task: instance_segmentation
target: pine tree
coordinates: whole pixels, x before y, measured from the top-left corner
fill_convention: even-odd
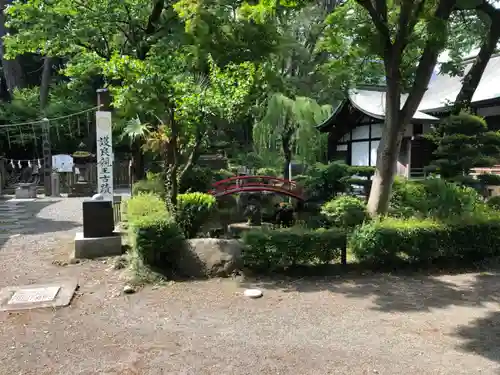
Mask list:
[[[489,167],[500,162],[500,132],[496,131],[489,131],[486,121],[481,117],[464,112],[459,113],[461,114],[451,116],[440,123],[433,132],[427,136],[436,146],[434,153],[435,159],[431,166],[440,174],[442,178],[453,180],[461,180],[464,176],[468,176],[472,168],[479,167]]]

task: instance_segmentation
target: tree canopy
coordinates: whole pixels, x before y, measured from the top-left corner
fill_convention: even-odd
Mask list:
[[[449,58],[440,67],[450,74],[464,74],[460,60],[474,48],[481,48],[480,57],[464,80],[464,85],[457,101],[457,111],[467,106],[484,70],[485,62],[494,51],[499,37],[496,2],[487,0],[327,0],[316,2],[301,0],[273,1],[182,0],[178,1],[156,0],[148,2],[133,0],[18,0],[4,2],[0,32],[5,36],[1,45],[2,71],[0,89],[0,121],[6,123],[68,113],[93,105],[96,88],[107,87],[112,91],[115,116],[116,145],[122,144],[131,152],[140,179],[146,148],[152,158],[167,159],[165,173],[175,180],[194,162],[201,151],[224,145],[228,153],[256,150],[271,152],[289,162],[295,157],[309,164],[324,157],[326,140],[313,127],[328,117],[350,88],[365,84],[386,86],[385,126],[378,151],[376,171],[369,203],[371,214],[384,213],[387,207],[402,136],[421,100],[441,54],[446,51]],[[65,140],[73,138],[75,124],[54,124],[53,144],[66,153],[76,146]],[[22,130],[15,128],[7,131],[0,129],[0,142],[19,142]],[[315,143],[315,147],[307,147],[307,140]]]

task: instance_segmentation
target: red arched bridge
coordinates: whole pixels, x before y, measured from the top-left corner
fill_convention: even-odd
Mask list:
[[[304,200],[304,199],[301,189],[297,187],[295,182],[290,180],[269,176],[235,176],[230,178],[219,181],[212,184],[212,189],[209,193],[217,197],[245,192],[271,192],[288,196],[300,200]]]

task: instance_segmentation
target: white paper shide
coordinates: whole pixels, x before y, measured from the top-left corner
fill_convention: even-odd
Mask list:
[[[113,201],[113,163],[112,140],[112,135],[111,112],[101,111],[97,111],[96,114],[97,163],[97,167],[98,189],[97,193],[102,195],[105,201]]]

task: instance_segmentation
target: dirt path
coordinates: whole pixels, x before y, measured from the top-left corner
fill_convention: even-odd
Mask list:
[[[55,278],[72,276],[79,277],[81,286],[77,296],[70,307],[57,310],[44,310],[0,315],[0,375],[27,374],[75,375],[84,374],[242,374],[347,374],[351,375],[364,374],[498,374],[500,369],[500,345],[499,274],[469,274],[436,278],[377,275],[351,280],[288,281],[279,283],[272,281],[257,283],[266,293],[261,300],[249,300],[241,297],[242,285],[233,280],[214,280],[203,282],[177,283],[158,288],[149,287],[129,297],[121,293],[123,282],[120,271],[113,270],[109,262],[95,261],[61,267],[51,263],[56,259],[62,259],[68,250],[70,241],[79,224],[74,212],[80,204],[77,200],[64,200],[38,208],[26,234],[11,238],[0,248],[0,286],[50,281]]]

